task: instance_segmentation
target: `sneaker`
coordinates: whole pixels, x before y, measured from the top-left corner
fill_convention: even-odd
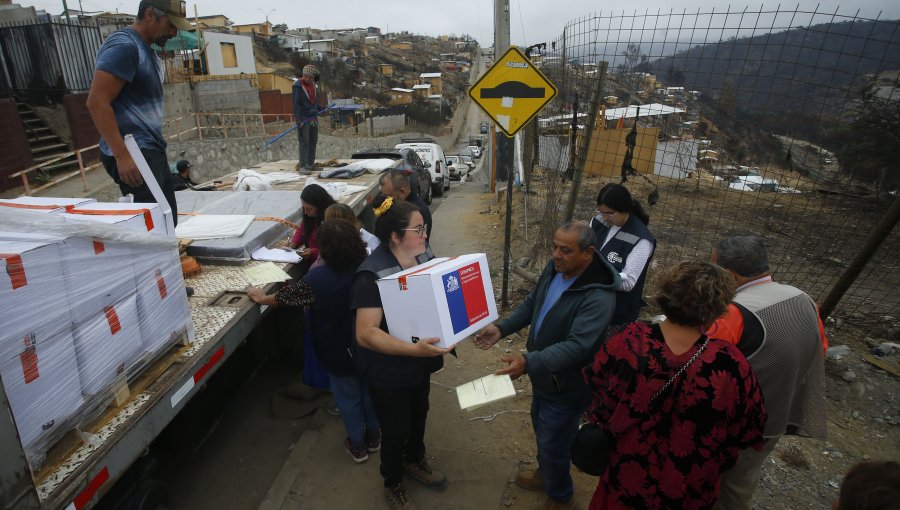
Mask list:
[[[368,460],[368,451],[364,448],[357,449],[353,448],[349,438],[345,438],[344,449],[348,452],[356,463],[362,463]]]
[[[389,507],[392,509],[415,510],[416,507],[407,494],[405,489],[402,483],[391,487],[384,487],[385,499]]]
[[[379,431],[375,436],[371,437],[367,437],[365,441],[367,449],[369,453],[375,453],[380,451],[381,447],[381,432]]]
[[[542,476],[538,470],[530,469],[520,469],[516,476],[516,484],[520,487],[527,490],[535,490],[544,491],[544,482]]]
[[[441,490],[445,489],[447,485],[447,480],[444,474],[431,468],[426,459],[423,459],[416,463],[407,463],[404,467],[405,472],[408,476],[430,488]]]
[[[340,416],[341,413],[335,401],[332,400],[332,401],[327,404],[325,408],[327,413],[333,416]]]

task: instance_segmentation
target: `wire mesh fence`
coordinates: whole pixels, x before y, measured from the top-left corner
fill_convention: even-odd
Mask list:
[[[900,28],[898,22],[829,13],[759,8],[755,10],[592,15],[571,21],[534,61],[561,91],[530,129],[533,158],[529,188],[538,195],[529,214],[541,216],[540,234],[533,237],[533,260],[545,260],[552,231],[565,217],[565,196],[576,187],[574,220],[594,217],[598,190],[608,182],[624,183],[650,214],[649,226],[659,241],[648,276],[651,283],[658,269],[684,258],[707,258],[714,244],[725,236],[752,233],[766,238],[775,278],[803,289],[819,302],[826,296],[896,196],[900,181],[896,152],[900,147]],[[836,309],[843,314],[895,314],[900,308],[898,257],[900,234],[892,230]]]

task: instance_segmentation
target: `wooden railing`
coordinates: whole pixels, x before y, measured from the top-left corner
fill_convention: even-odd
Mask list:
[[[214,130],[221,132],[223,139],[273,136],[282,133],[285,124],[293,125],[293,120],[287,114],[269,114],[205,113],[201,112],[169,119],[163,124],[179,126],[181,121],[188,120],[193,117],[194,126],[186,130],[181,130],[167,136],[167,140],[180,142],[194,132],[199,140],[209,139]],[[81,177],[84,192],[89,190],[85,171],[101,166],[100,162],[86,166],[82,154],[98,149],[99,143],[64,153],[54,158],[32,166],[7,176],[11,178],[21,177],[25,193],[29,195],[77,176]],[[33,189],[28,179],[29,174],[69,158],[75,155],[78,165],[78,170],[69,172],[48,181]],[[201,118],[215,118],[219,121],[213,125],[201,123]],[[229,125],[225,119],[239,117],[236,122]],[[265,119],[275,117],[275,121],[267,125]],[[237,137],[232,131],[239,130]],[[277,127],[270,131],[269,127]],[[258,124],[252,121],[258,119]]]

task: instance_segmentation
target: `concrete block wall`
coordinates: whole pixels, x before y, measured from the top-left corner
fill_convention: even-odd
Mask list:
[[[259,113],[260,107],[259,90],[252,85],[249,79],[245,80],[222,80],[198,82],[194,86],[194,94],[196,111],[202,112],[221,111],[229,111],[243,113]]]
[[[163,99],[164,113],[164,117],[168,122],[164,126],[164,135],[169,136],[184,131],[193,127],[195,123],[193,117],[194,109],[192,91],[189,84],[185,83],[172,83],[163,85],[164,101]],[[170,121],[184,116],[185,118],[178,121]]]
[[[391,116],[375,117],[371,118],[371,128],[370,135],[379,136],[390,133],[396,133],[405,130],[406,119],[405,115],[393,115]]]
[[[26,133],[15,101],[11,99],[1,99],[0,104],[0,149],[0,191],[9,189],[21,185],[21,178],[8,178],[9,174],[15,173],[33,165],[34,161],[30,151]]]
[[[88,94],[83,93],[81,94],[69,94],[63,97],[63,102],[72,137],[72,149],[79,149],[99,143],[100,136],[95,126],[92,118],[86,106],[86,102]],[[99,156],[99,148],[82,154],[83,161],[87,164],[98,160]]]

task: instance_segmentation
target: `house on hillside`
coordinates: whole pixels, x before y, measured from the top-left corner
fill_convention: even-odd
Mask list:
[[[332,58],[336,57],[337,53],[335,45],[335,39],[331,38],[327,39],[321,39],[304,41],[303,47],[311,51],[314,51],[327,57]]]
[[[383,64],[378,64],[377,69],[379,74],[386,76],[393,76],[393,64],[387,64],[381,63]]]
[[[432,86],[429,84],[417,84],[412,87],[414,94],[414,98],[418,100],[421,99],[427,99],[431,94],[431,90]]]
[[[208,69],[208,75],[237,75],[242,74],[255,75],[257,71],[253,47],[252,36],[246,35],[230,34],[211,31],[203,33],[203,37],[206,44],[206,50]]]
[[[94,17],[94,19],[99,29],[101,38],[104,40],[112,33],[121,28],[131,25],[135,21],[136,16],[131,14],[103,12]]]
[[[286,50],[286,51],[295,52],[303,48],[307,39],[298,31],[294,30],[289,30],[286,32],[274,34],[271,40],[280,47]]]
[[[419,77],[419,84],[428,84],[432,85],[433,94],[438,95],[442,95],[442,73],[438,72],[430,72],[426,73],[421,73]]]
[[[372,35],[374,36],[366,36],[364,39],[364,43],[368,45],[370,44],[372,45],[379,44],[380,42],[380,36],[376,35]]]
[[[264,36],[270,36],[272,32],[272,25],[270,22],[266,21],[267,22],[250,24],[232,25],[231,28],[232,32],[246,34],[252,34]]]
[[[196,27],[198,27],[203,30],[210,29],[227,29],[234,24],[226,15],[219,15],[201,16],[197,18],[191,17],[187,19]]]
[[[384,92],[388,99],[387,104],[390,106],[412,104],[414,97],[414,92],[412,89],[398,88],[393,88]]]

